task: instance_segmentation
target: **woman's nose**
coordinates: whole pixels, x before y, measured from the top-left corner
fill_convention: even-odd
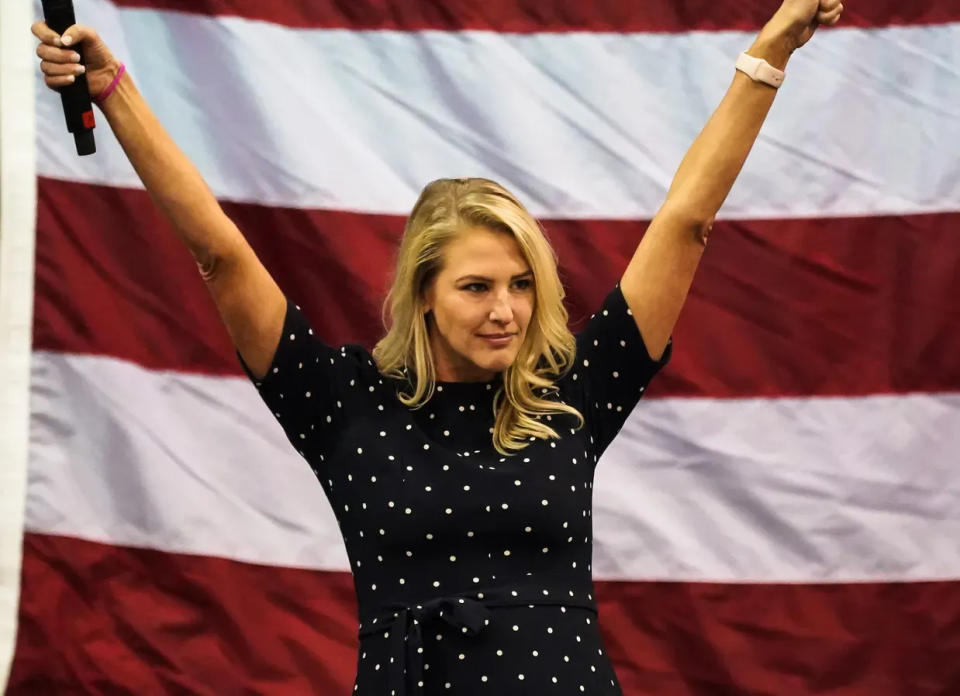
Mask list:
[[[512,308],[509,302],[506,298],[496,298],[490,313],[491,318],[494,320],[504,322],[509,322],[512,318],[513,313]]]

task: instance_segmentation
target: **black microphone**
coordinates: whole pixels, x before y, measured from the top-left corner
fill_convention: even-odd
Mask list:
[[[75,81],[69,85],[57,88],[60,93],[68,131],[74,134],[77,153],[82,156],[92,154],[96,151],[93,133],[95,121],[85,73],[75,76]],[[72,0],[41,0],[42,7],[46,24],[59,35],[76,23]],[[82,52],[80,63],[83,64]]]

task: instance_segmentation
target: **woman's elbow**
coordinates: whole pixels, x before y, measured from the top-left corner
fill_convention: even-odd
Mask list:
[[[683,236],[691,238],[705,247],[715,222],[715,214],[708,211],[698,210],[696,206],[686,205],[679,203],[670,203],[664,205],[657,214],[661,221],[673,229],[679,230]]]

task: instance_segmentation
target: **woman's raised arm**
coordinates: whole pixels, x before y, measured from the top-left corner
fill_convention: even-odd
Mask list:
[[[653,219],[621,279],[621,289],[634,317],[651,357],[658,359],[662,356],[686,298],[715,217],[740,172],[774,100],[777,89],[767,84],[755,81],[737,70],[732,84],[722,101],[683,159],[661,208]],[[843,11],[841,0],[786,0],[761,31],[747,53],[768,62],[775,68],[783,70],[791,54],[810,39],[819,24],[834,25]]]
[[[271,363],[282,329],[286,306],[284,295],[236,226],[226,215],[199,172],[175,143],[157,119],[137,89],[129,73],[124,72],[113,90],[99,106],[132,165],[152,198],[192,254],[238,351],[256,376],[261,378]],[[69,84],[81,70],[85,72],[91,97],[96,99],[115,79],[121,66],[94,29],[81,25],[70,26],[60,37],[41,20],[32,25],[32,32],[41,42],[37,49],[46,83],[52,89]],[[83,52],[85,66],[80,66],[78,49]]]

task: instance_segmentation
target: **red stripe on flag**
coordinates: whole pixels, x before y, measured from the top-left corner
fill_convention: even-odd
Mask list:
[[[356,662],[356,603],[350,574],[251,565],[213,558],[116,547],[66,537],[26,534],[19,631],[8,696],[79,693],[302,694],[351,694]],[[929,696],[960,692],[960,582],[811,585],[603,582],[596,586],[601,633],[626,695],[689,696],[693,694],[830,694],[834,696]]]
[[[960,582],[831,584],[735,584],[664,582],[598,583],[599,625],[625,694],[666,696],[772,694],[788,696],[926,696],[960,694]]]
[[[350,574],[261,566],[220,559],[110,546],[71,538],[27,533],[24,542],[18,638],[7,695],[72,694],[190,694],[210,696],[226,694],[282,694],[286,696],[351,693],[356,665],[357,630],[355,594]]]
[[[676,350],[671,366],[653,384],[650,394],[716,397],[854,395],[960,390],[960,304],[960,250],[954,242],[960,213],[892,217],[736,222],[718,223],[675,334]],[[241,376],[230,340],[191,259],[144,191],[39,179],[34,349],[114,356],[152,368]],[[238,224],[282,288],[301,305],[324,340],[335,345],[353,341],[371,347],[380,334],[379,313],[404,220],[396,216],[225,204],[228,215]],[[630,221],[548,221],[544,224],[558,253],[575,331],[620,277],[642,235],[644,224]]]
[[[237,16],[295,27],[312,28],[343,28],[355,30],[486,30],[515,33],[576,31],[605,32],[682,32],[696,30],[757,30],[768,20],[777,6],[777,2],[690,0],[680,3],[670,0],[631,2],[624,0],[553,0],[547,3],[540,0],[395,0],[285,0],[277,3],[258,0],[114,0],[114,4],[123,7],[151,8],[221,16]],[[849,3],[842,22],[845,27],[872,27],[889,25],[945,23],[960,20],[960,6],[952,2],[885,0],[872,0],[868,2]]]

